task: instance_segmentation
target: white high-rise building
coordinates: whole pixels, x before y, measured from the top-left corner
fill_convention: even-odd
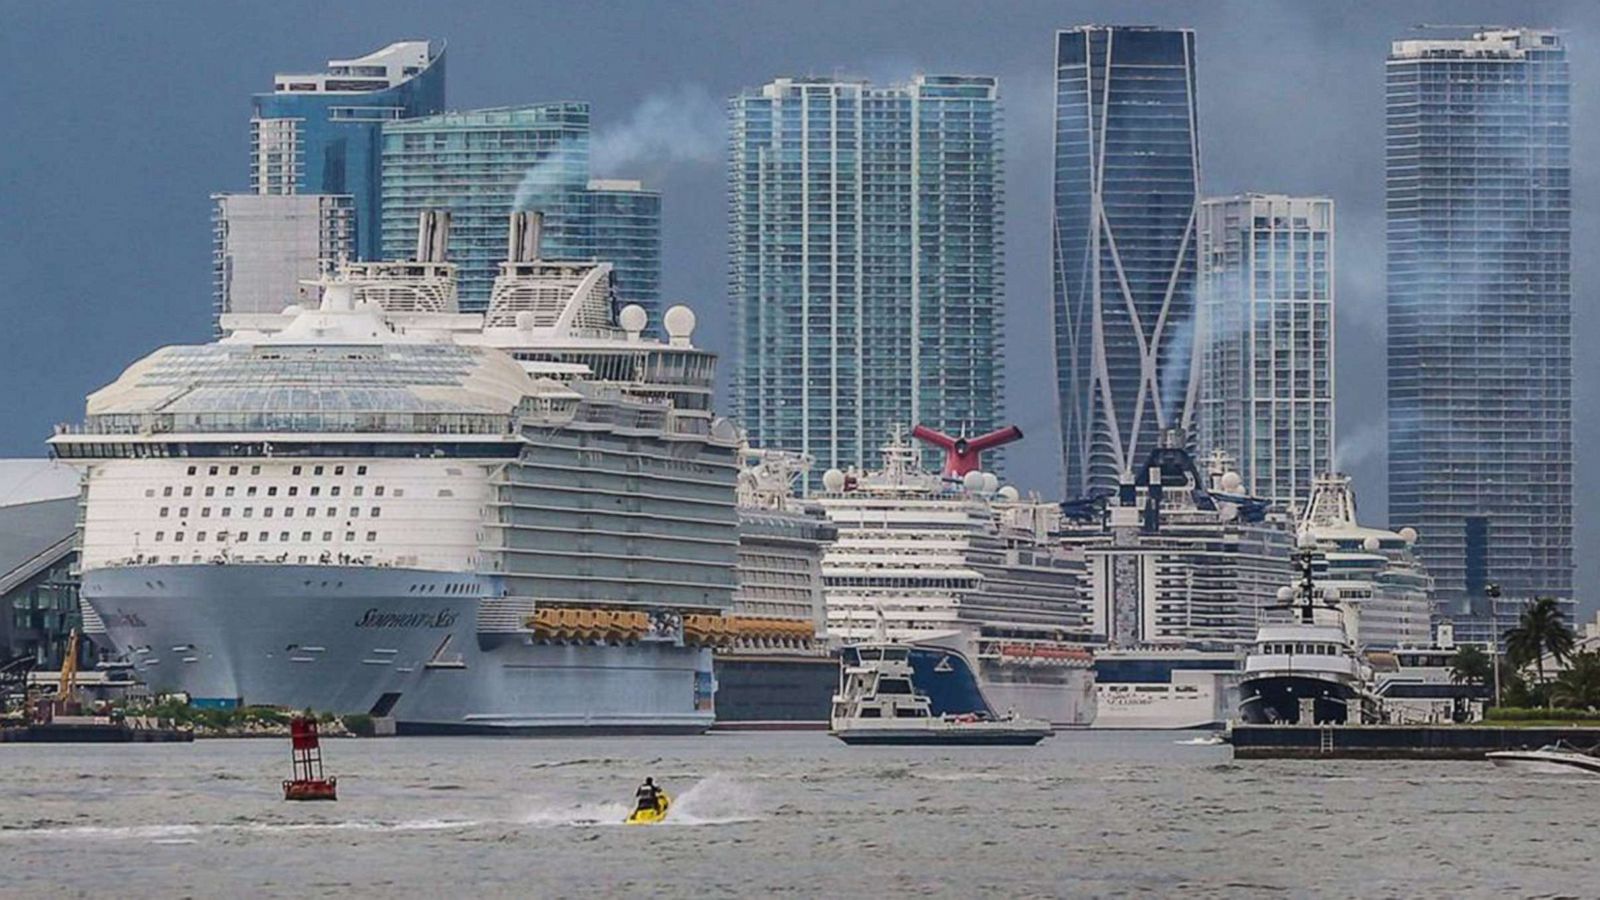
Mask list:
[[[233,313],[277,313],[294,303],[311,306],[318,302],[318,291],[301,283],[331,273],[340,262],[354,257],[353,201],[349,195],[298,194],[290,195],[241,194],[216,194],[212,196],[214,207],[214,281],[215,317]]]
[[[1333,469],[1335,421],[1335,366],[1334,207],[1331,199],[1254,193],[1205,200],[1200,207],[1200,332],[1199,446],[1203,452],[1223,451],[1237,466],[1245,493],[1297,512],[1304,509],[1317,476]]]

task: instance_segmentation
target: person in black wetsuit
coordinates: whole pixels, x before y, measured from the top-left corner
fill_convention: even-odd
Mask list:
[[[647,777],[642,784],[636,791],[637,810],[654,810],[659,808],[659,789],[655,786],[651,777]]]

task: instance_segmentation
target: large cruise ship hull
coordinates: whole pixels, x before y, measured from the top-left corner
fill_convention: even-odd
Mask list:
[[[827,727],[831,702],[839,681],[839,664],[836,656],[763,655],[730,653],[715,657],[716,691],[716,728],[725,729],[822,729]]]
[[[710,651],[663,642],[616,645],[537,643],[526,633],[479,634],[477,598],[485,587],[476,575],[387,567],[259,564],[120,566],[86,571],[82,595],[105,625],[105,634],[155,692],[183,692],[202,705],[258,704],[341,713],[370,712],[393,717],[400,733],[699,733],[712,724]]]

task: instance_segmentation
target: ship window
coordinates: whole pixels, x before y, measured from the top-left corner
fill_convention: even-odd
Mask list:
[[[187,467],[187,474],[192,476],[197,474],[197,467],[192,465]]]
[[[193,494],[193,490],[192,486],[183,487],[182,496],[187,497],[191,497]]]
[[[264,531],[259,533],[259,540],[264,542],[269,540],[269,533]]]
[[[257,495],[258,490],[256,486],[248,486],[246,497],[253,497]]]
[[[375,506],[370,508],[369,513],[370,517],[379,517],[381,512],[381,508]]]
[[[331,518],[337,516],[337,507],[328,507],[326,510],[326,516]]]
[[[404,496],[404,488],[396,488],[392,495],[396,498],[400,498]]]
[[[247,507],[243,509],[243,517],[249,518],[253,516],[253,507]]]
[[[166,517],[169,515],[170,509],[169,507],[161,507],[159,511],[159,517]]]
[[[235,487],[230,485],[225,488],[224,495],[226,497],[231,497],[235,495]]]
[[[251,475],[259,475],[261,472],[261,465],[252,465],[250,472]]]
[[[353,492],[353,496],[359,497],[363,496],[364,490],[363,486],[358,485],[354,487]]]
[[[908,695],[912,693],[910,683],[906,679],[890,678],[880,680],[878,687],[878,693],[883,694],[904,695]]]
[[[246,531],[239,531],[237,538],[238,541],[249,541],[249,533]]]
[[[185,533],[181,531],[175,533],[174,537],[174,541],[183,541]]]
[[[272,517],[274,513],[274,509],[271,507],[267,507],[263,509],[263,517]]]
[[[874,707],[870,707],[868,708],[861,709],[859,713],[861,718],[881,718],[881,710]]]
[[[211,507],[201,507],[201,517],[206,518],[210,516],[211,511]]]
[[[213,497],[215,494],[215,486],[208,486],[205,488],[204,495],[206,497]]]
[[[334,467],[334,475],[343,475],[346,468],[342,465]]]
[[[320,476],[324,474],[324,467],[319,465],[314,467],[313,471],[313,475]]]
[[[298,465],[292,467],[292,475],[297,476],[301,475],[303,467]]]
[[[453,497],[454,495],[452,489],[438,489],[438,497]],[[617,502],[622,502],[622,498],[617,498]]]
[[[291,507],[285,507],[284,512],[284,517],[294,517],[294,507],[290,506]]]
[[[298,495],[298,486],[289,486],[287,494],[288,496],[293,497]]]
[[[290,540],[290,533],[286,531],[280,533],[279,538],[280,542],[286,542]]]
[[[221,510],[221,517],[231,517],[231,507],[222,507]]]
[[[344,540],[353,542],[356,538],[355,537],[355,532],[351,531],[347,531],[345,534]]]
[[[199,542],[203,542],[206,540],[207,534],[204,530],[196,533],[196,540]]]
[[[272,497],[277,496],[278,490],[277,486],[269,486],[267,490],[267,496]]]
[[[179,509],[178,514],[180,518],[187,518],[189,514],[189,507],[184,506]]]
[[[305,555],[300,555],[297,557],[297,561],[302,564],[306,563],[308,561],[308,557]]]
[[[208,475],[214,476],[218,474],[218,466],[208,466]]]
[[[333,534],[331,531],[324,531],[322,534],[322,539],[324,542],[328,542],[332,540]]]
[[[155,541],[160,542],[164,540],[165,532],[161,531],[157,531],[155,534]]]
[[[377,537],[377,533],[373,531],[366,532],[366,541],[371,542],[376,541]]]
[[[338,486],[332,486],[330,489],[330,496],[339,496],[342,489]]]
[[[229,467],[228,473],[230,476],[239,474],[239,468],[236,464]]]
[[[354,518],[359,517],[359,507],[352,506],[350,508],[349,517]]]
[[[312,486],[310,490],[310,496],[320,496],[320,486]]]
[[[366,465],[360,465],[357,467],[356,474],[359,475],[366,475],[368,470]]]
[[[306,517],[315,517],[316,511],[314,507],[306,507]]]
[[[374,487],[374,496],[380,497],[384,495],[385,488],[381,485]]]
[[[301,535],[301,540],[309,542],[312,538],[312,532],[308,531],[304,531]]]
[[[173,492],[173,488],[170,486],[168,486],[163,489],[162,497],[168,497],[172,496]],[[147,492],[147,496],[152,496],[154,492]]]

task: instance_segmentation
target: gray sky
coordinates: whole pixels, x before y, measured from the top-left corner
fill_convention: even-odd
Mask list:
[[[269,88],[276,71],[318,70],[329,57],[358,55],[403,37],[449,41],[447,98],[454,109],[571,99],[592,103],[601,176],[640,177],[664,193],[664,300],[690,302],[701,316],[700,342],[720,351],[728,346],[721,98],[781,75],[841,73],[895,81],[918,71],[999,75],[1007,120],[1008,409],[1030,437],[1010,454],[1013,480],[1049,494],[1056,490],[1058,455],[1049,332],[1051,52],[1054,28],[1087,22],[1187,26],[1196,29],[1202,185],[1208,196],[1250,190],[1322,194],[1335,198],[1338,218],[1338,410],[1342,465],[1355,475],[1364,519],[1380,523],[1385,515],[1383,439],[1383,62],[1389,40],[1412,35],[1415,23],[1535,25],[1567,29],[1573,77],[1574,309],[1578,348],[1600,336],[1594,303],[1600,174],[1593,137],[1600,122],[1592,81],[1600,72],[1600,2],[952,2],[948,0],[889,2],[347,2],[64,4],[0,0],[0,64],[7,129],[0,156],[0,456],[38,456],[53,423],[81,417],[83,396],[159,345],[208,339],[211,313],[210,192],[247,189],[249,94]],[[1575,351],[1576,434],[1580,452],[1600,437],[1600,355]],[[1578,474],[1578,585],[1596,583],[1600,561],[1581,551],[1594,543],[1600,487]]]

